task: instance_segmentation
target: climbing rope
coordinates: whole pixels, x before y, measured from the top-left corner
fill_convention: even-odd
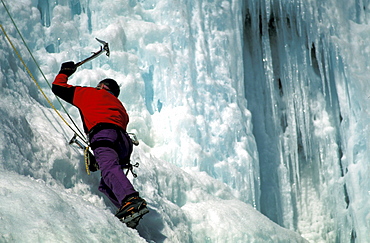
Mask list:
[[[84,154],[85,168],[88,175],[92,174],[90,172],[89,164],[90,162],[89,153],[89,146],[86,146],[85,150],[84,148]]]
[[[78,134],[72,127],[64,118],[60,113],[55,107],[42,89],[38,82],[36,80],[21,56],[11,40],[10,39],[2,25],[0,23],[0,27],[9,43],[13,49],[15,53],[25,68],[27,72],[31,78],[34,82],[37,87],[40,91],[48,103],[54,110],[66,125],[80,138],[84,141],[86,140]]]
[[[78,132],[75,131],[72,127],[64,118],[55,107],[50,100],[46,95],[37,81],[34,77],[14,45],[10,39],[2,25],[0,23],[0,26],[6,38],[16,54],[19,59],[38,88],[46,100],[66,125],[85,143],[87,144],[86,139],[85,139],[83,134],[75,123],[74,121],[65,108],[58,97],[56,97],[57,100],[61,106],[64,111],[72,122],[74,126]],[[37,62],[25,41],[15,22],[10,13],[3,0],[1,0],[2,3],[14,26],[23,42],[31,57],[49,87],[51,90],[51,86]]]

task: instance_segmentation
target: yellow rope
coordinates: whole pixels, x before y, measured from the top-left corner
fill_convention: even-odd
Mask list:
[[[8,15],[12,22],[20,37],[23,42],[24,45],[28,51],[32,59],[36,65],[41,74],[49,87],[50,89],[51,87],[51,86],[34,57],[27,44],[24,39],[15,22],[10,13],[3,0],[1,0],[2,3]],[[76,124],[63,105],[58,97],[56,97],[56,99],[59,103],[72,123],[79,133],[78,137],[83,138],[84,136],[83,134]],[[86,143],[86,144],[88,143],[84,140],[86,139],[81,139]]]
[[[78,137],[84,141],[85,141],[71,126],[64,118],[60,113],[55,107],[50,100],[46,95],[33,75],[24,61],[14,45],[10,39],[2,25],[0,23],[0,28],[1,28],[5,36],[12,48],[23,65],[31,78],[34,82],[48,103],[54,110],[62,120]]]
[[[87,174],[90,175],[90,171],[89,166],[90,161],[89,150],[89,146],[87,146],[84,151],[84,153],[85,165]]]

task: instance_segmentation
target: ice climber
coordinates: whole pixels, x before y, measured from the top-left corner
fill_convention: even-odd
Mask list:
[[[126,176],[123,170],[124,165],[129,163],[133,147],[132,142],[126,131],[126,128],[129,121],[129,117],[124,107],[118,98],[120,92],[120,88],[115,80],[111,79],[105,79],[99,82],[96,88],[92,87],[86,87],[74,86],[67,84],[69,78],[76,70],[75,62],[66,62],[61,65],[60,73],[56,76],[52,86],[53,93],[79,109],[85,131],[87,135],[96,160],[101,171],[101,178],[99,190],[107,196],[118,209],[116,216],[130,227],[134,228],[143,214],[147,213],[146,201],[140,197],[138,193]]]

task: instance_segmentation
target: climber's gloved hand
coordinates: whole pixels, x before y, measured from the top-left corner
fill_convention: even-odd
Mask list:
[[[66,62],[61,65],[61,70],[60,68],[59,74],[65,74],[69,77],[70,76],[75,72],[77,68],[74,63],[73,61],[68,61],[70,62]]]

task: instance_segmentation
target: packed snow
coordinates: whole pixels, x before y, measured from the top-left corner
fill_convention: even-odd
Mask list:
[[[106,0],[100,1],[78,0],[2,0],[0,7],[0,23],[16,49],[15,51],[2,30],[0,45],[0,242],[275,242],[365,242],[369,239],[370,191],[367,138],[369,110],[366,105],[369,99],[367,82],[369,67],[369,5],[368,1],[320,0],[304,1],[244,0]],[[147,203],[151,212],[142,219],[136,231],[127,227],[114,217],[115,208],[97,189],[100,177],[99,172],[86,174],[82,149],[68,143],[75,133],[68,127],[74,125],[67,117],[67,112],[81,129],[81,122],[77,108],[56,99],[49,87],[64,61],[82,61],[102,46],[95,38],[109,42],[110,57],[103,55],[81,66],[70,79],[71,85],[94,86],[101,80],[108,77],[117,80],[121,87],[120,99],[130,115],[128,130],[138,136],[141,145],[134,148],[132,163],[140,163],[135,170],[139,177],[128,176]],[[61,118],[38,89],[38,84],[68,125]],[[37,86],[27,72],[27,67],[35,78]]]

